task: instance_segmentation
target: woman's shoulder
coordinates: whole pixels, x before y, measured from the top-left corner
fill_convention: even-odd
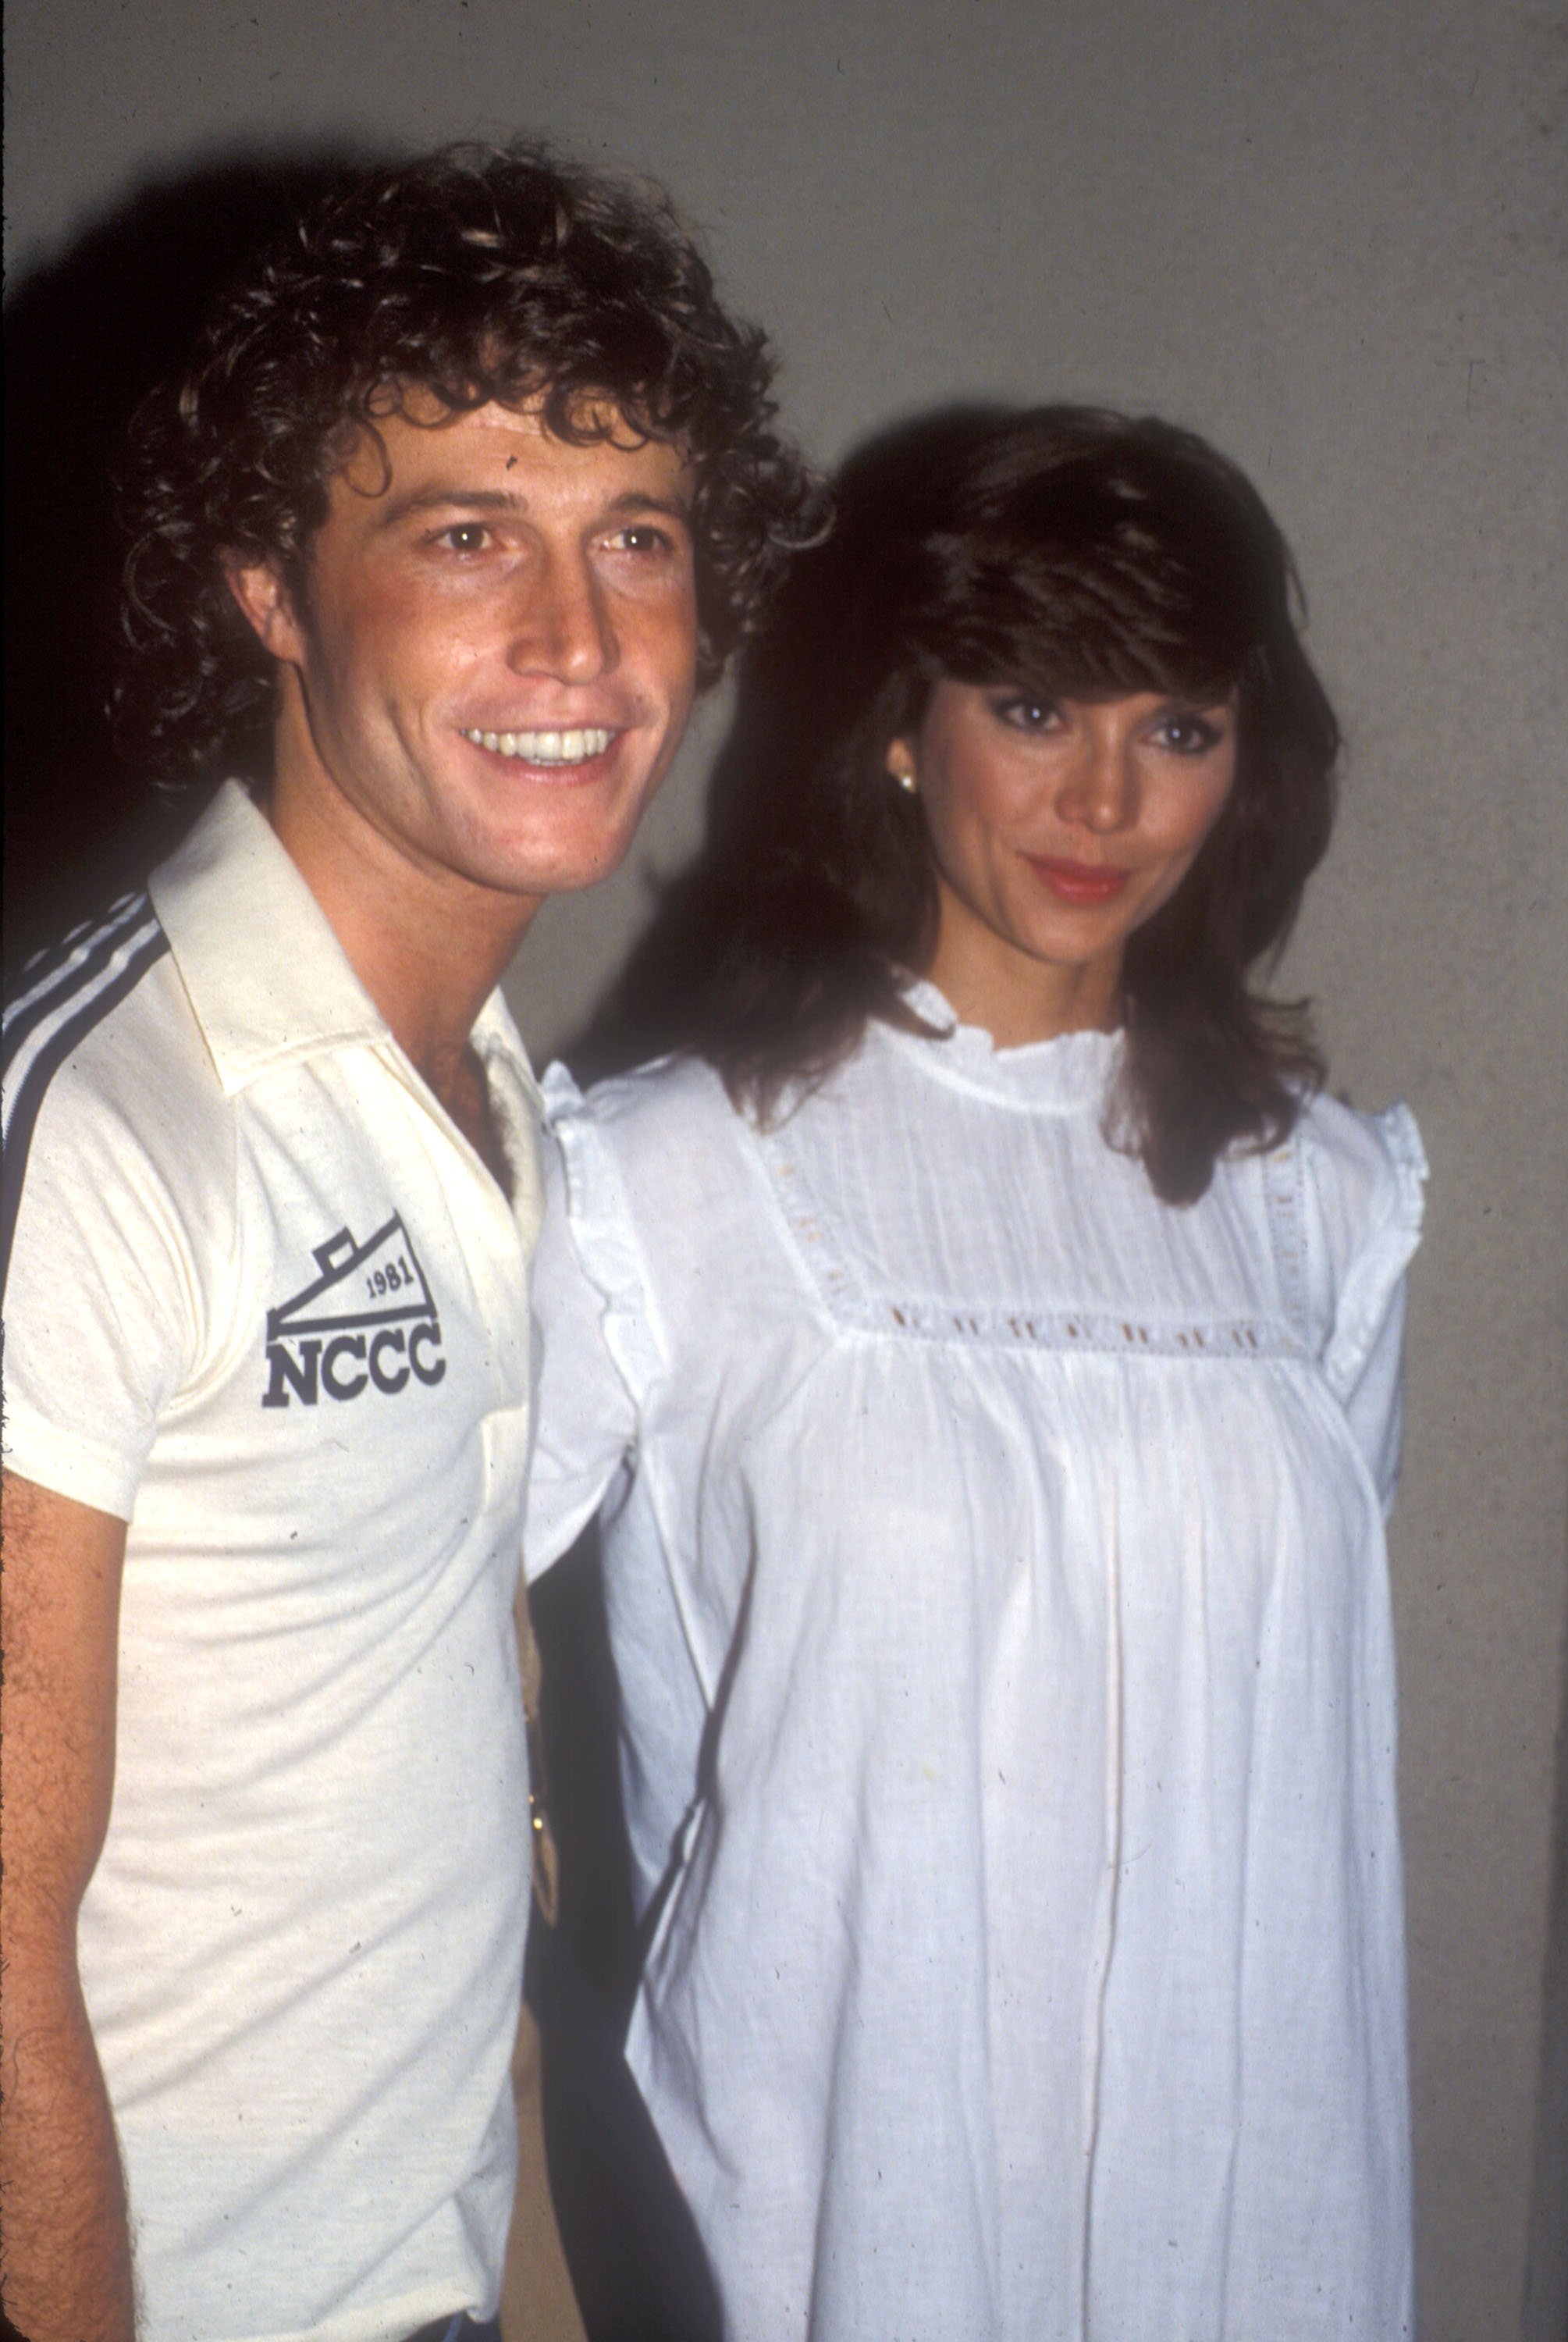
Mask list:
[[[732,1104],[720,1076],[707,1064],[688,1056],[667,1056],[581,1089],[564,1066],[552,1065],[542,1082],[546,1126],[555,1144],[552,1151],[574,1219],[583,1212],[636,1223],[664,1256],[674,1244],[703,1243],[755,1207],[752,1191],[758,1172],[754,1139],[749,1122]]]
[[[744,1125],[715,1070],[703,1060],[683,1054],[664,1056],[582,1088],[565,1066],[556,1061],[546,1069],[542,1085],[547,1125],[561,1135],[584,1128],[620,1156],[689,1149],[694,1142],[733,1145]]]
[[[1313,1187],[1324,1206],[1335,1209],[1351,1228],[1373,1226],[1393,1215],[1418,1220],[1428,1163],[1415,1119],[1408,1106],[1400,1101],[1378,1111],[1359,1110],[1343,1098],[1319,1093],[1303,1107],[1295,1138]]]
[[[1413,1115],[1403,1103],[1374,1113],[1359,1111],[1342,1099],[1322,1095],[1303,1111],[1293,1147],[1306,1215],[1307,1275],[1331,1379],[1350,1387],[1393,1308],[1423,1230],[1426,1159]]]

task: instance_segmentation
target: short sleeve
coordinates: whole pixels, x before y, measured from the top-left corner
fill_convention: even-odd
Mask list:
[[[57,1075],[27,1127],[7,1132],[6,1176],[16,1201],[5,1285],[5,1461],[8,1470],[79,1502],[129,1521],[159,1417],[183,1386],[196,1348],[196,1287],[179,1205],[162,1174],[157,1156],[115,1105],[105,1102],[69,1064]]]
[[[1330,1145],[1317,1153],[1313,1167],[1333,1288],[1332,1317],[1322,1357],[1324,1376],[1342,1406],[1387,1510],[1392,1505],[1398,1475],[1403,1416],[1403,1349],[1407,1267],[1421,1238],[1427,1163],[1414,1119],[1404,1106],[1396,1106],[1377,1116],[1352,1116],[1343,1107]]]
[[[528,1576],[537,1576],[565,1552],[596,1512],[637,1446],[639,1424],[637,1396],[654,1368],[639,1273],[618,1177],[589,1107],[563,1067],[555,1065],[545,1075],[544,1216],[534,1262],[532,1296],[537,1360],[534,1442],[530,1474],[524,1546]]]

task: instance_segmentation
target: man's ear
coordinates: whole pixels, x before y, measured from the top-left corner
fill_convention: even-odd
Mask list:
[[[245,563],[234,555],[224,561],[225,579],[238,606],[268,652],[282,661],[298,666],[304,658],[304,641],[291,597],[275,562]]]

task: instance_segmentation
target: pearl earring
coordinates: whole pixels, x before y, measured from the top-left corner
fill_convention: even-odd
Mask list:
[[[893,776],[897,786],[907,794],[912,796],[917,793],[917,778],[914,769],[895,771]]]

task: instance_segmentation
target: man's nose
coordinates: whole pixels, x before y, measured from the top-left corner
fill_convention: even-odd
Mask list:
[[[606,597],[588,559],[575,551],[545,549],[518,580],[508,654],[509,663],[518,674],[541,673],[565,683],[592,682],[614,666],[619,651]]]

